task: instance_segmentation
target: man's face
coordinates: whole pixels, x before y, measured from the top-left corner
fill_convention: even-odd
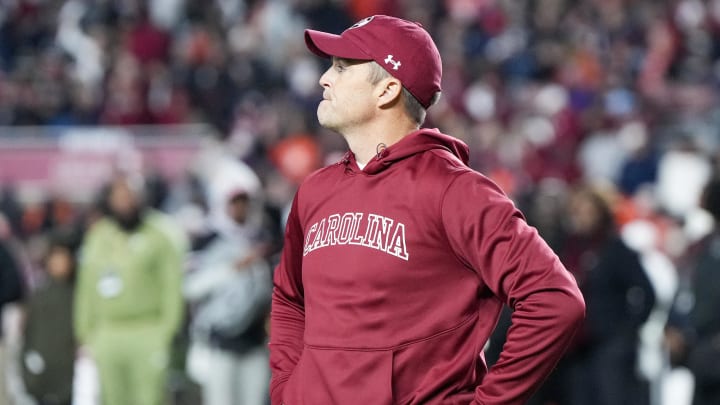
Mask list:
[[[136,193],[126,181],[122,180],[117,180],[111,185],[109,199],[109,205],[111,210],[117,217],[124,218],[132,216],[137,210],[139,206],[138,197]]]
[[[73,270],[73,260],[72,253],[67,248],[56,246],[58,247],[53,247],[49,253],[47,260],[47,270],[51,277],[55,279],[62,280],[68,279],[70,277]]]
[[[323,89],[323,98],[318,107],[317,114],[319,123],[326,128],[342,133],[365,122],[372,117],[375,107],[376,101],[373,95],[374,85],[369,82],[371,70],[370,61],[358,61],[336,58],[334,56],[332,65],[321,77],[319,82]]]
[[[569,217],[571,226],[574,232],[587,236],[592,235],[600,226],[601,215],[600,210],[590,197],[581,193],[571,197],[569,207]]]
[[[247,195],[242,194],[234,197],[229,201],[227,208],[227,212],[230,217],[235,222],[240,225],[244,224],[247,218],[248,214],[248,207],[249,203]]]

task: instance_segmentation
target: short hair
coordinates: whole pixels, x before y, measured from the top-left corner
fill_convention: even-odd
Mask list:
[[[414,96],[403,85],[401,95],[404,108],[407,114],[418,126],[422,125],[425,120],[427,112],[426,110]],[[375,61],[371,61],[371,71],[369,77],[369,81],[374,85],[382,80],[391,76],[391,74]],[[439,97],[439,92],[433,99],[431,105],[435,103]]]

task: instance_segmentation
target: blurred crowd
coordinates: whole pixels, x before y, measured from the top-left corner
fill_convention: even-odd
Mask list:
[[[720,215],[720,0],[427,0],[215,0],[204,2],[177,0],[13,0],[0,2],[0,129],[21,126],[55,127],[208,123],[215,128],[222,153],[211,151],[186,178],[171,181],[147,172],[113,177],[93,204],[78,204],[69,196],[51,194],[28,201],[0,176],[0,259],[3,301],[23,303],[16,373],[30,392],[47,366],[42,350],[63,354],[52,363],[86,374],[79,365],[94,345],[101,377],[132,369],[131,358],[98,355],[113,343],[90,332],[92,300],[71,310],[80,294],[123,294],[131,286],[113,273],[154,263],[153,251],[140,263],[102,262],[112,255],[92,246],[99,224],[106,224],[106,239],[136,232],[146,214],[124,218],[106,201],[115,187],[137,197],[163,230],[159,252],[177,251],[180,279],[156,285],[171,297],[162,302],[128,302],[128,308],[102,308],[101,313],[140,319],[149,307],[151,323],[168,325],[152,347],[127,347],[128,354],[159,349],[171,374],[165,389],[176,404],[187,400],[185,373],[193,381],[207,404],[262,403],[267,376],[263,346],[270,273],[281,245],[283,215],[298,183],[312,170],[338,160],[346,148],[341,138],[317,126],[315,110],[322,93],[317,81],[326,64],[306,51],[301,30],[311,28],[337,33],[369,14],[390,14],[421,22],[437,42],[443,58],[443,96],[429,111],[427,124],[466,141],[471,149],[471,165],[494,180],[512,197],[578,280],[588,303],[588,320],[565,358],[533,401],[538,404],[690,404],[694,393],[696,405],[720,403],[720,318],[716,310],[720,295],[713,291],[720,250],[715,222]],[[68,403],[66,378],[58,387],[42,404]],[[155,398],[164,373],[144,377],[149,398]],[[69,339],[35,344],[45,327]],[[490,359],[500,350],[504,322],[487,350]],[[40,308],[48,305],[61,313],[49,320]],[[148,333],[134,321],[127,335]],[[154,283],[135,280],[138,288],[153,288]],[[86,264],[85,257],[95,255],[99,265]],[[77,386],[68,392],[89,393]],[[14,267],[16,278],[4,273]]]

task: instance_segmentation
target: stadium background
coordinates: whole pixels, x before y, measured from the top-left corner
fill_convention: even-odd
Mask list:
[[[662,258],[651,272],[661,307],[669,307],[682,272],[675,265],[693,243],[712,230],[712,219],[697,206],[703,186],[716,173],[720,139],[720,0],[545,0],[347,1],[311,0],[163,0],[137,1],[87,0],[5,0],[0,3],[0,237],[11,242],[22,264],[30,290],[36,281],[47,235],[60,227],[83,231],[96,213],[95,201],[102,186],[117,169],[142,173],[150,186],[151,204],[171,214],[190,235],[204,226],[207,202],[202,188],[222,160],[242,160],[261,178],[265,203],[280,221],[299,182],[312,170],[337,161],[346,148],[341,138],[318,127],[314,111],[322,95],[316,81],[326,65],[306,51],[301,34],[306,27],[337,33],[368,14],[390,14],[421,22],[432,34],[444,58],[443,98],[429,111],[428,123],[470,144],[472,166],[498,182],[548,237],[564,219],[563,202],[574,185],[589,182],[602,185],[619,226],[630,230],[640,249]],[[652,383],[654,404],[680,404],[691,377],[668,365],[662,317],[643,331],[644,346],[649,348],[644,371]]]

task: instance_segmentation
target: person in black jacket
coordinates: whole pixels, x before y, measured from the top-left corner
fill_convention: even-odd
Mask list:
[[[0,212],[0,404],[8,403],[5,383],[6,379],[5,372],[6,369],[5,350],[3,343],[2,317],[3,307],[9,303],[19,301],[23,295],[23,286],[19,264],[13,254],[10,244],[10,236],[9,227],[4,217]]]
[[[654,290],[643,268],[638,254],[627,246],[621,238],[616,227],[610,203],[604,190],[588,186],[582,186],[569,193],[565,234],[557,245],[560,258],[576,279],[586,300],[587,314],[583,328],[576,336],[567,353],[539,393],[532,399],[531,404],[587,405],[640,405],[649,403],[648,383],[637,375],[636,369],[640,326],[647,320],[655,301]]]
[[[76,263],[75,251],[77,247],[77,241],[69,234],[57,232],[51,236],[50,242],[43,264],[48,276],[31,295],[26,305],[26,317],[23,333],[24,340],[21,358],[23,377],[27,391],[39,405],[71,405],[72,397],[75,353],[77,348],[74,337],[73,326],[73,304]]]
[[[681,287],[666,332],[666,338],[674,363],[687,366],[695,377],[695,386],[693,405],[720,405],[720,296],[717,289],[720,284],[720,228],[716,225],[720,219],[720,177],[716,177],[708,181],[701,199],[701,206],[712,215],[716,224],[711,233],[690,247],[681,262]]]

